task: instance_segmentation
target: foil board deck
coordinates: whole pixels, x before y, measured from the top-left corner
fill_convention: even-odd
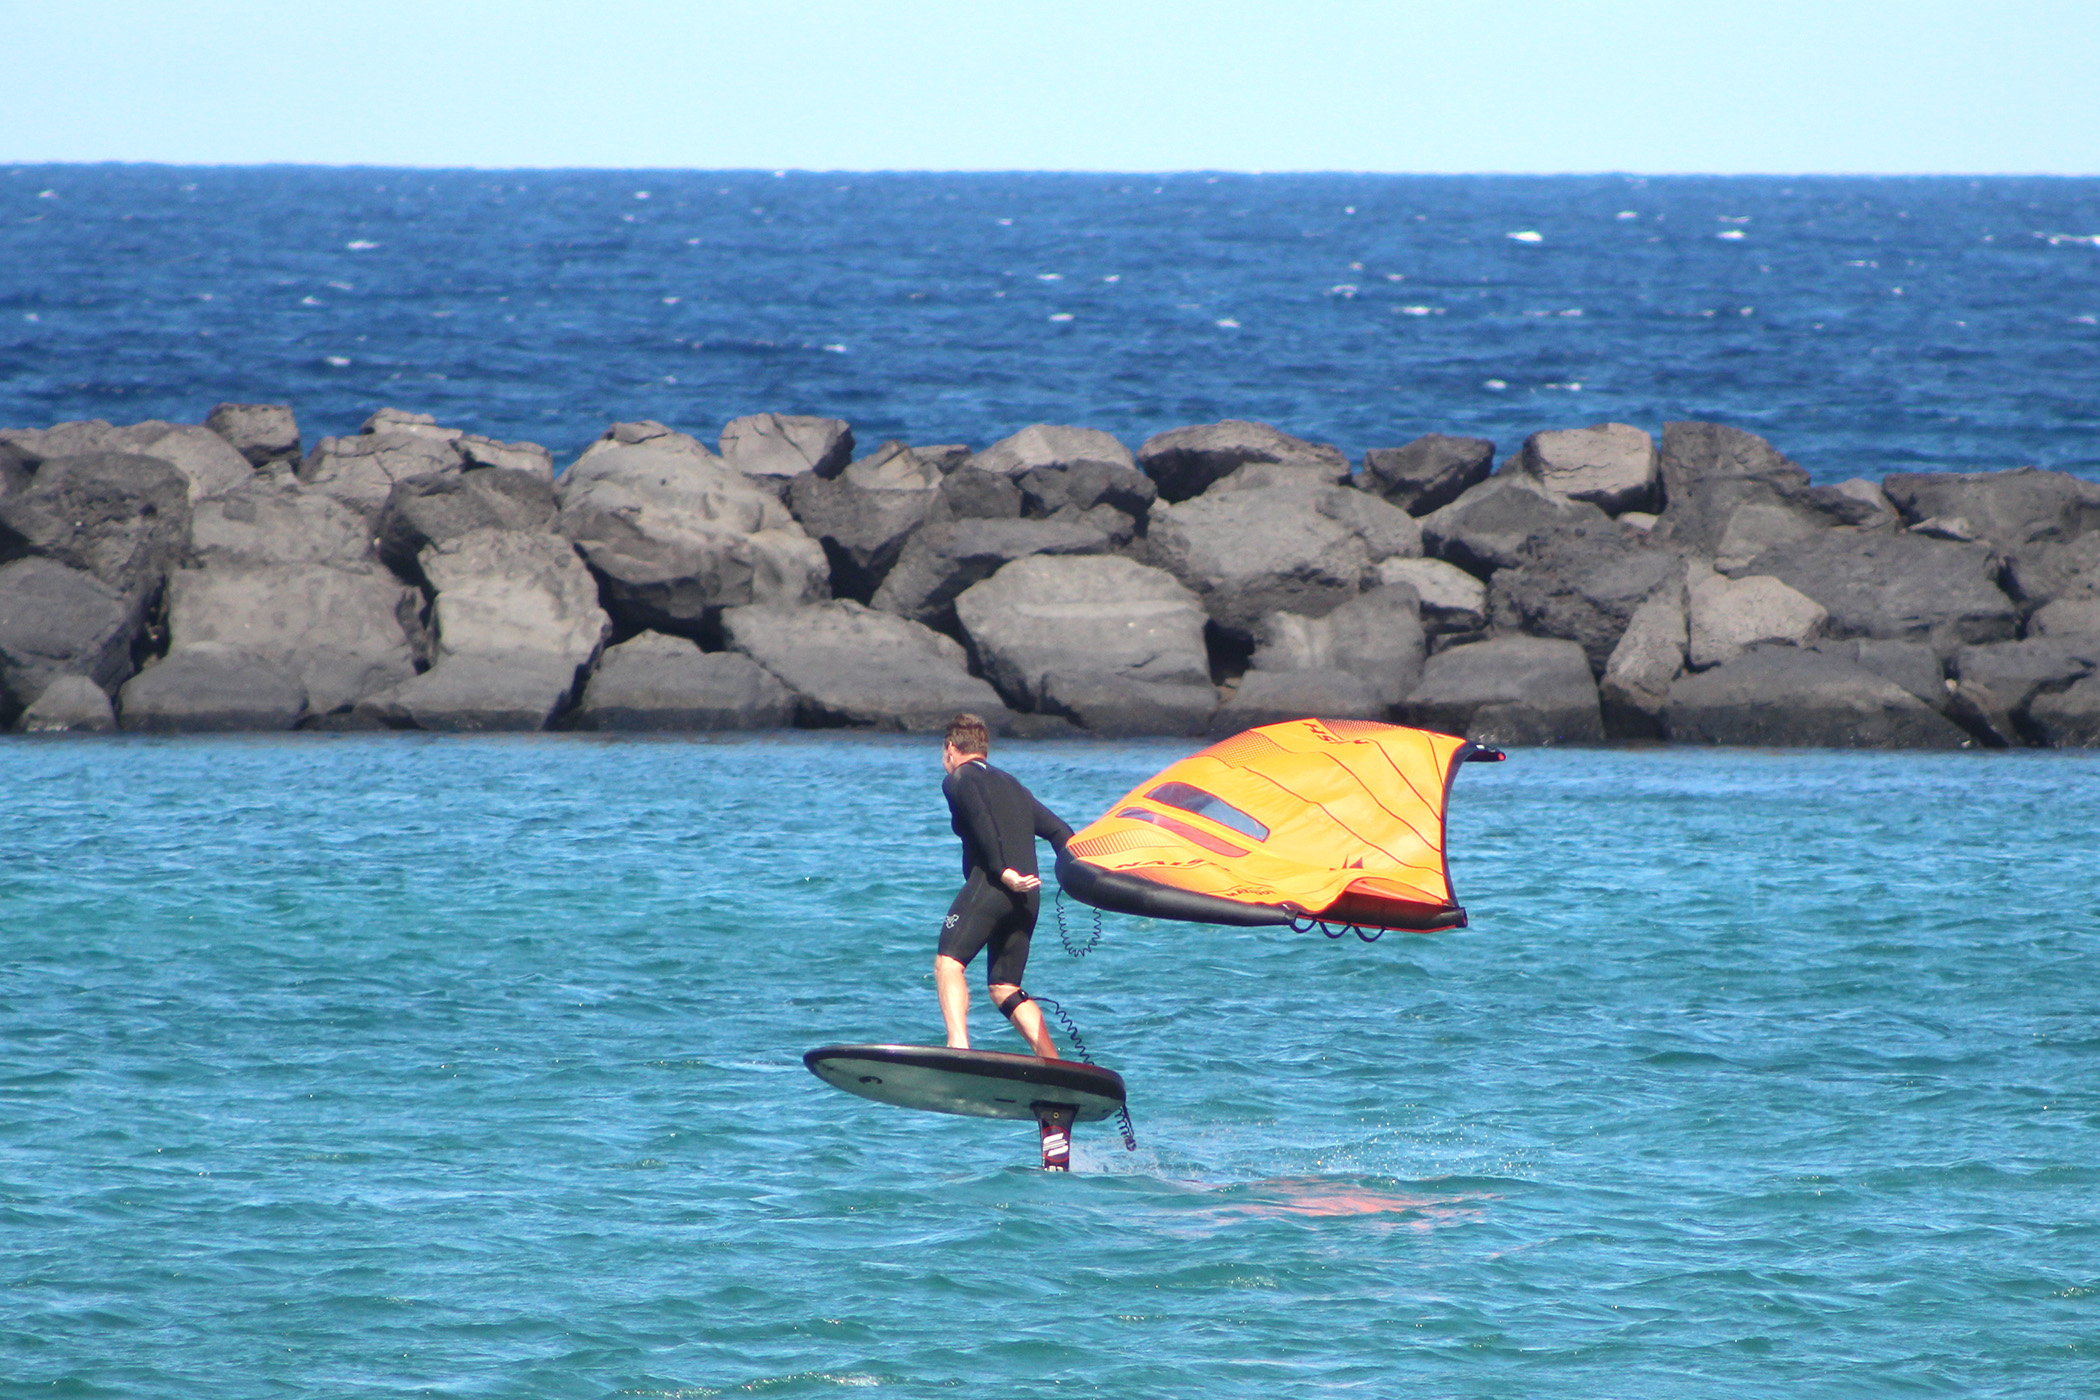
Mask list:
[[[897,1044],[848,1044],[823,1046],[805,1053],[804,1064],[818,1077],[837,1088],[885,1104],[929,1111],[997,1119],[1034,1120],[1046,1109],[1070,1109],[1076,1122],[1097,1121],[1111,1116],[1125,1105],[1125,1087],[1121,1076],[1111,1070],[1079,1062],[999,1052]]]

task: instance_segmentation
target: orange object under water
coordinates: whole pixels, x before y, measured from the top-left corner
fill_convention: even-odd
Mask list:
[[[1465,926],[1466,914],[1453,898],[1445,852],[1445,807],[1450,783],[1461,762],[1504,757],[1452,735],[1373,722],[1306,719],[1249,729],[1172,765],[1133,790],[1073,838],[1058,867],[1062,885],[1085,902],[1130,913],[1246,926],[1311,921],[1367,928],[1431,931]]]

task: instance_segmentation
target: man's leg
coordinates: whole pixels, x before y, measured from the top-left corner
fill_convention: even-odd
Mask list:
[[[946,1029],[947,1044],[949,1048],[969,1049],[968,1026],[969,994],[964,963],[946,954],[937,954],[934,963],[937,992]]]
[[[1040,1009],[1031,998],[1020,1002],[1009,1015],[1018,1031],[1022,1034],[1038,1057],[1053,1060],[1061,1058],[1048,1032]],[[1015,983],[989,983],[988,990],[995,1005],[1004,1006],[1009,999],[1020,994],[1021,988]],[[957,975],[960,980],[961,970],[958,966]]]

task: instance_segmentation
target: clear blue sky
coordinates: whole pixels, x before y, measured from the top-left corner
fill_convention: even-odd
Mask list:
[[[824,169],[1347,170],[1404,172],[2100,173],[2100,0],[1436,0],[1432,3],[1191,0],[766,0],[745,5],[671,0],[0,0],[0,162],[85,161]]]

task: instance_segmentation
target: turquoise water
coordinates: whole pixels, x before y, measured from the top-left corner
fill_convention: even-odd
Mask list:
[[[0,759],[0,1396],[806,1396],[862,1386],[1020,1396],[2064,1396],[2100,1389],[2100,755],[1933,755],[1647,751],[1531,752],[1462,773],[1453,802],[1453,876],[1472,929],[1374,944],[1115,919],[1091,958],[1064,958],[1046,917],[1028,982],[1061,1000],[1131,1088],[1139,1151],[1083,1126],[1071,1177],[1038,1172],[1031,1127],[906,1114],[836,1094],[802,1070],[800,1050],[833,1039],[938,1039],[930,950],[956,864],[927,742],[785,734],[722,742],[299,736],[278,740],[7,742]],[[1169,745],[1008,744],[996,756],[1076,823],[1179,752]],[[1017,1047],[978,992],[978,1043]]]

